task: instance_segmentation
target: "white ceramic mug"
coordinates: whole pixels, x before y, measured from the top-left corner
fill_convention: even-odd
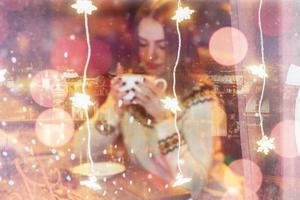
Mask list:
[[[128,94],[123,97],[123,100],[128,101],[132,100],[133,99],[135,94],[134,93],[133,89],[137,91],[142,92],[136,83],[136,82],[140,82],[141,83],[146,79],[153,82],[156,85],[162,85],[162,89],[164,92],[167,88],[167,82],[165,79],[161,78],[156,79],[155,77],[147,75],[135,74],[125,74],[121,76],[122,81],[126,84],[120,88],[118,89],[121,91],[129,91]]]

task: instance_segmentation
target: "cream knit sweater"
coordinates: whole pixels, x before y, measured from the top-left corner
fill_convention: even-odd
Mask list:
[[[115,103],[111,97],[108,97],[106,101],[103,105],[91,120],[89,125],[92,131],[92,138],[91,143],[93,155],[102,152],[103,149],[113,142],[119,134],[123,135],[124,143],[128,151],[132,153],[140,165],[147,170],[152,173],[162,177],[171,182],[174,181],[178,172],[177,165],[178,160],[177,158],[178,148],[177,148],[165,155],[161,154],[159,147],[158,142],[176,133],[174,123],[174,119],[169,119],[158,123],[154,123],[150,126],[143,124],[130,112],[125,111],[121,116],[115,110]],[[184,138],[184,142],[181,147],[180,156],[180,161],[184,177],[192,178],[192,181],[182,185],[196,193],[200,192],[204,182],[211,163],[212,155],[212,136],[217,136],[226,135],[226,115],[215,96],[214,93],[204,92],[200,93],[196,91],[196,95],[189,97],[189,101],[184,106],[177,121],[180,132]],[[87,138],[87,124],[84,124],[78,131],[73,139],[73,150],[79,154],[80,150],[83,155],[86,155],[86,147],[87,141],[82,138]],[[101,127],[97,121],[103,122],[107,125]],[[105,132],[106,126],[111,128],[109,133]]]

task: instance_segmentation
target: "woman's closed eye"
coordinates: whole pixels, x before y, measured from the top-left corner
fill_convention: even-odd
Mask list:
[[[161,41],[157,42],[157,47],[163,50],[166,49],[166,48],[168,44],[166,41]]]
[[[147,47],[148,45],[148,43],[147,42],[139,41],[139,46],[142,47]]]

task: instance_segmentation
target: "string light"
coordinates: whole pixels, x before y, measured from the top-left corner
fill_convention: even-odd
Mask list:
[[[161,101],[163,104],[165,109],[167,109],[171,111],[173,113],[177,113],[175,112],[181,111],[181,107],[180,109],[179,104],[177,100],[177,99],[169,97],[167,97],[161,100]]]
[[[80,185],[85,186],[96,191],[99,190],[103,189],[102,188],[97,182],[97,178],[94,176],[90,176],[88,180],[84,180],[80,181]]]
[[[176,13],[172,18],[172,19],[177,21],[179,23],[185,20],[187,20],[191,18],[191,16],[195,11],[190,9],[189,7],[183,7],[179,6],[176,11]]]
[[[180,173],[178,174],[177,174],[175,182],[172,184],[172,187],[175,187],[180,186],[191,181],[193,179],[186,177],[182,177],[184,176]]]
[[[94,103],[90,100],[90,96],[82,93],[75,93],[73,97],[70,98],[72,102],[72,105],[75,107],[86,109],[88,109],[88,107],[94,105]]]
[[[257,76],[261,78],[267,78],[268,76],[268,75],[265,70],[265,67],[262,65],[251,65],[253,66],[248,66],[247,69],[250,73]]]
[[[4,82],[6,80],[5,76],[7,72],[7,70],[5,69],[0,69],[0,83]]]
[[[86,62],[84,68],[83,80],[82,87],[82,91],[83,95],[87,95],[86,91],[87,71],[91,56],[91,48],[89,32],[88,19],[88,14],[91,15],[93,10],[94,12],[98,8],[94,6],[90,0],[77,0],[75,4],[72,5],[72,8],[76,9],[78,14],[84,14],[84,20],[86,37],[87,47],[88,49]],[[97,178],[92,175],[95,173],[94,166],[94,162],[92,157],[91,148],[91,137],[90,120],[88,114],[88,110],[89,109],[85,108],[86,123],[88,134],[87,149],[88,147],[87,152],[91,168],[91,173],[89,181],[85,183],[87,187],[93,187],[98,188],[96,186],[96,182]]]
[[[258,113],[260,121],[260,126],[262,137],[262,139],[258,141],[257,142],[258,147],[257,152],[262,152],[266,154],[268,154],[270,150],[274,149],[275,147],[274,142],[274,138],[269,138],[265,135],[264,131],[263,122],[262,109],[262,105],[264,94],[266,82],[266,76],[263,76],[263,82],[260,100],[259,101],[258,109]],[[262,63],[262,71],[265,72],[266,70],[265,60],[264,51],[264,42],[262,26],[261,19],[261,12],[262,8],[263,0],[260,0],[259,2],[258,19],[260,38],[261,53]]]
[[[97,7],[92,4],[92,1],[88,0],[77,0],[75,4],[71,5],[72,8],[76,9],[78,14],[87,14],[91,15],[93,11],[97,10]]]
[[[179,23],[183,21],[184,20],[190,19],[190,15],[195,11],[190,10],[189,8],[185,7],[185,9],[182,9],[181,4],[181,0],[177,0],[177,9],[175,15],[172,19],[177,21],[176,22],[176,29],[178,36],[178,47],[176,60],[173,69],[173,92],[174,98],[171,102],[177,102],[175,103],[176,104],[172,103],[171,109],[175,105],[178,105],[178,99],[176,91],[176,71],[179,63],[181,51],[181,34],[179,26]],[[193,179],[189,178],[184,178],[183,173],[181,167],[180,159],[181,143],[181,137],[179,129],[177,123],[178,114],[177,113],[179,105],[174,111],[173,109],[174,119],[174,125],[178,138],[177,164],[178,172],[178,173],[174,182],[172,186],[175,187],[186,183],[191,181]]]
[[[257,141],[257,145],[259,146],[257,150],[257,152],[261,152],[265,154],[266,156],[270,151],[275,149],[274,140],[274,138],[268,138],[268,137],[264,135],[261,140]]]

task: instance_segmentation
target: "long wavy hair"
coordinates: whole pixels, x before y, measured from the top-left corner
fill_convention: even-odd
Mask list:
[[[172,77],[173,73],[173,68],[176,61],[177,53],[179,45],[178,40],[178,34],[176,28],[176,21],[171,19],[174,15],[177,8],[177,2],[170,0],[155,0],[143,4],[138,10],[135,15],[133,19],[131,28],[133,35],[133,41],[131,62],[130,66],[128,70],[134,73],[145,73],[145,69],[140,60],[139,55],[138,28],[140,21],[144,18],[150,17],[162,24],[165,33],[165,37],[167,41],[167,45],[166,49],[167,53],[166,70],[166,78],[168,82],[168,93],[172,93],[171,92],[173,81]],[[195,49],[191,48],[191,44],[192,44],[190,40],[191,32],[188,28],[192,26],[190,22],[184,22],[180,24],[181,44],[181,49],[180,58],[176,72],[176,79],[178,83],[177,92],[183,93],[184,89],[188,89],[187,84],[190,85],[191,83],[187,79],[186,73],[188,73],[188,67],[193,63],[194,59],[194,55]]]

